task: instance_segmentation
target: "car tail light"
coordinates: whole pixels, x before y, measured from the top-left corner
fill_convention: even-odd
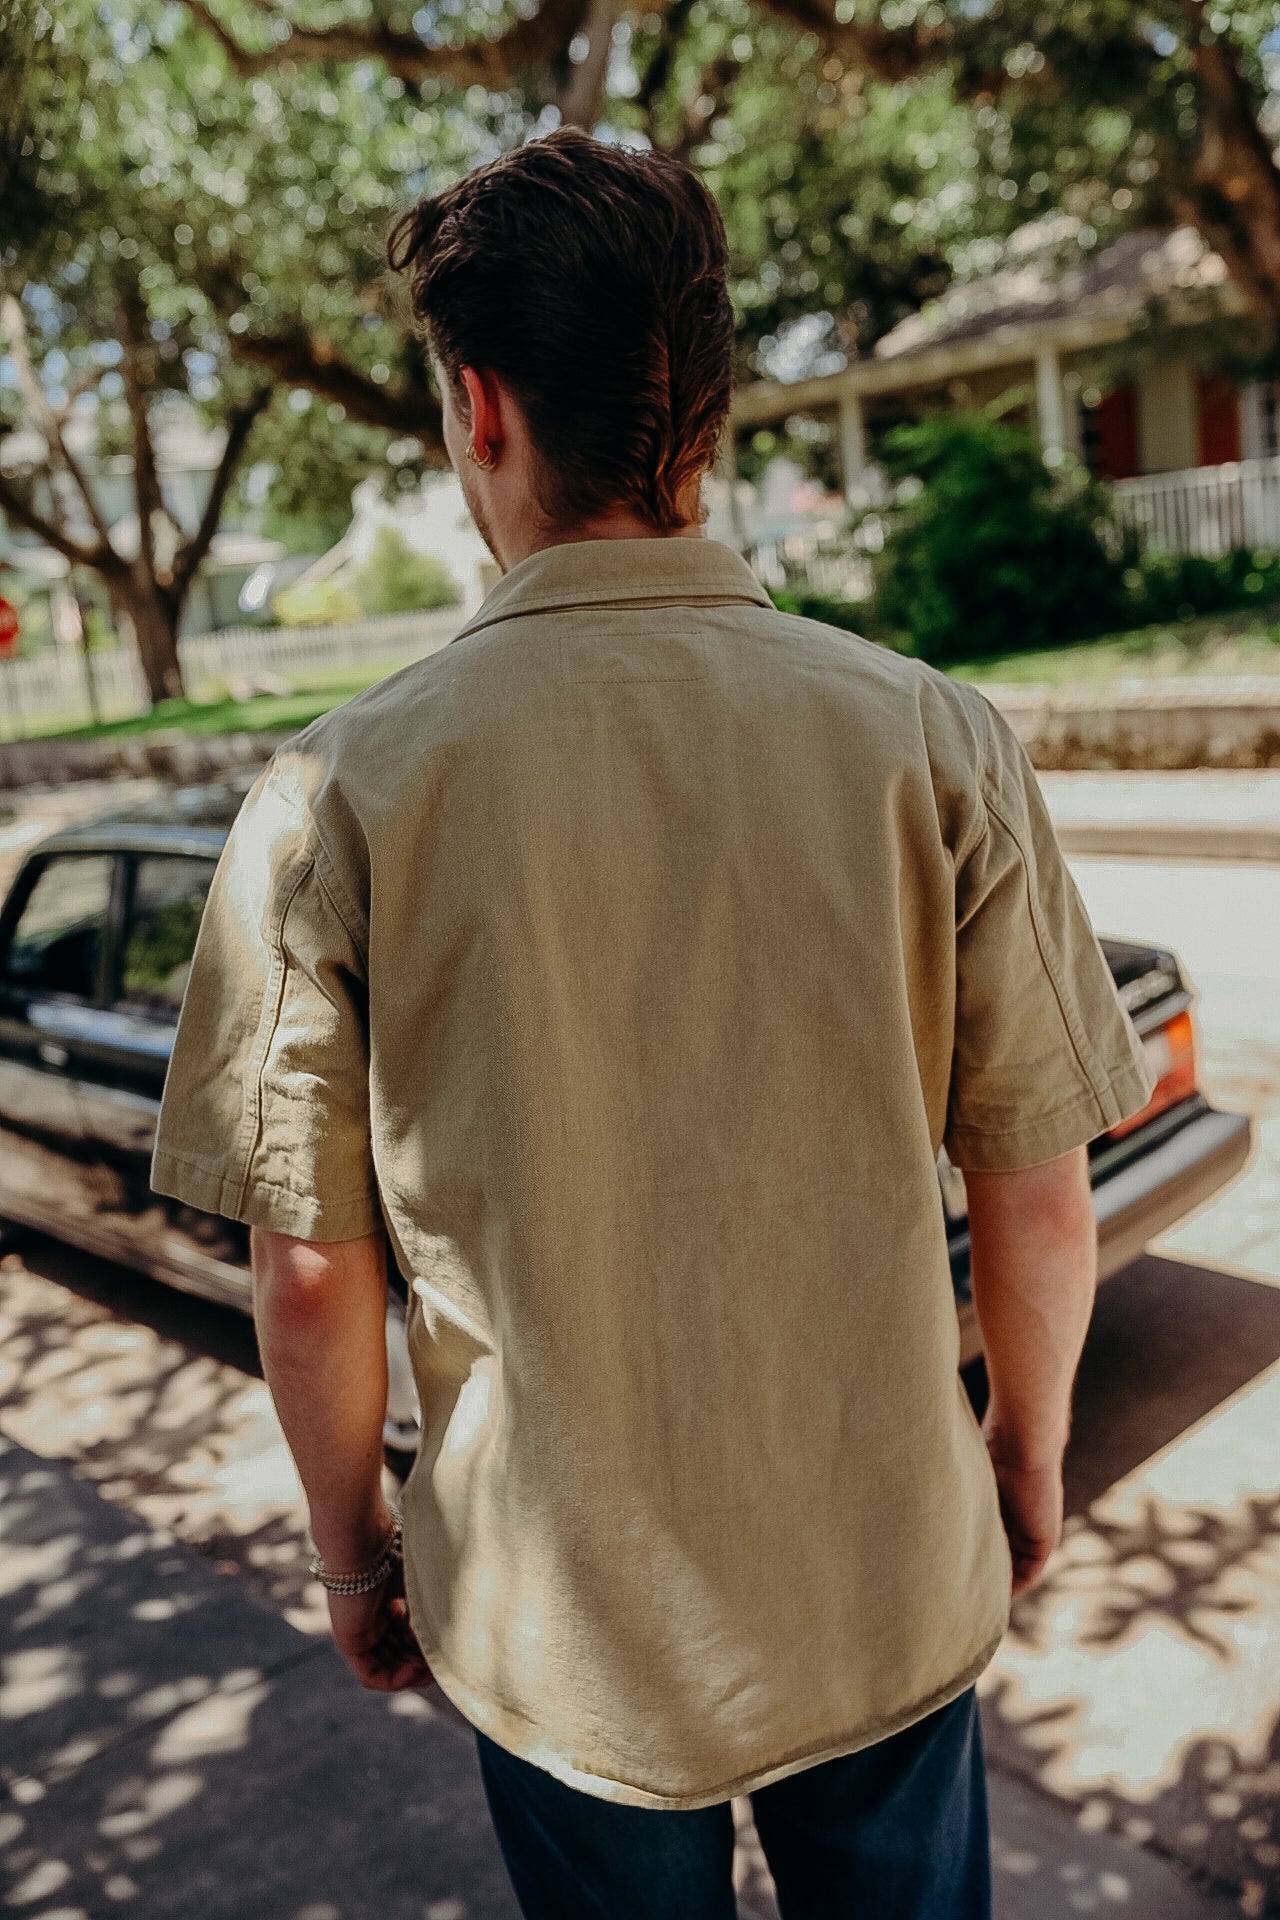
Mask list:
[[[1150,1100],[1141,1110],[1110,1129],[1106,1138],[1120,1139],[1196,1090],[1196,1037],[1191,1012],[1184,1010],[1143,1039],[1144,1050],[1158,1078]]]

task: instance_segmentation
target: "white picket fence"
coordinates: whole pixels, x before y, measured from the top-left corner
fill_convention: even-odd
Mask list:
[[[447,643],[465,622],[462,609],[454,609],[383,616],[348,625],[301,628],[235,628],[179,641],[179,652],[187,692],[197,699],[218,697],[237,681],[251,683],[255,675],[272,675],[292,682],[306,673],[382,661],[393,663],[424,656]],[[134,648],[122,647],[87,656],[60,650],[33,659],[0,662],[0,737],[10,738],[84,724],[95,718],[114,721],[147,711],[146,683]]]

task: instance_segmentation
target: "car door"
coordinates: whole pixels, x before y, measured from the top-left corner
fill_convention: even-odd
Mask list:
[[[71,1079],[77,1036],[101,997],[116,864],[111,852],[71,851],[36,855],[22,872],[0,921],[0,1209],[33,1223],[86,1210],[82,1122]]]
[[[115,921],[118,932],[108,959],[103,1003],[77,1034],[73,1052],[73,1088],[87,1153],[93,1158],[100,1219],[120,1242],[120,1256],[194,1291],[241,1304],[248,1290],[244,1229],[151,1192],[150,1159],[163,1084],[196,937],[215,864],[212,855],[175,852],[128,852],[124,856]]]

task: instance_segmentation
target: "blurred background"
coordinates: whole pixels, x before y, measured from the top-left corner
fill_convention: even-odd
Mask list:
[[[466,1749],[428,1703],[354,1701],[328,1665],[300,1498],[240,1311],[160,1285],[159,1220],[138,1163],[221,821],[252,771],[297,726],[452,637],[497,577],[443,456],[438,399],[382,250],[394,214],[483,160],[563,123],[685,156],[715,193],[729,232],[737,332],[734,411],[705,497],[708,533],[741,551],[779,603],[978,683],[1022,738],[1162,1087],[1135,1133],[1098,1143],[1093,1179],[1114,1254],[1080,1375],[1063,1547],[984,1681],[1001,1920],[1117,1910],[1154,1919],[1280,1912],[1280,7],[1191,0],[389,0],[0,0],[0,885],[18,887],[0,929],[0,1477],[10,1559],[0,1676],[10,1900],[46,1920],[134,1910],[254,1920],[479,1920],[512,1913]],[[121,1000],[91,994],[97,1080],[45,1034],[40,1175],[5,1180],[34,1082],[6,985],[19,941],[34,980],[48,941],[94,910],[89,882],[22,932],[56,847],[96,849],[105,941],[142,909],[138,861],[179,855],[125,959]],[[772,1913],[767,1877],[741,1808],[741,1911]],[[963,1184],[939,1166],[963,1301]],[[109,1212],[133,1209],[133,1251],[93,1238]]]

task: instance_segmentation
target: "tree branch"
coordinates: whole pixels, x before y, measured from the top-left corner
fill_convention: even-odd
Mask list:
[[[1258,105],[1231,42],[1206,30],[1201,0],[1185,0],[1199,87],[1200,137],[1188,177],[1170,182],[1171,193],[1218,254],[1253,305],[1269,319],[1273,335],[1280,330],[1280,177],[1270,145],[1258,125]]]
[[[402,434],[414,434],[443,465],[445,455],[439,406],[429,390],[407,383],[395,389],[377,383],[339,356],[328,340],[300,331],[280,336],[230,336],[235,358],[268,369],[278,381],[299,386],[340,405],[354,418],[366,424]]]
[[[228,419],[227,437],[199,524],[194,534],[180,546],[174,558],[169,591],[177,617],[195,574],[206,555],[217,530],[229,488],[255,422],[270,400],[272,389],[265,385],[256,390],[248,401],[232,409]]]
[[[7,475],[0,473],[0,507],[11,522],[34,534],[59,553],[71,564],[86,566],[110,578],[123,570],[124,564],[110,547],[88,548],[68,536],[58,525],[37,512],[22,496]]]
[[[673,0],[664,17],[659,38],[641,81],[636,103],[652,135],[652,119],[658,102],[666,89],[674,62],[675,51],[691,13],[694,0]]]
[[[432,45],[415,34],[374,21],[319,28],[298,28],[267,7],[256,8],[271,18],[274,38],[268,46],[254,49],[244,46],[203,0],[183,0],[190,14],[217,38],[238,74],[247,78],[292,61],[345,62],[374,58],[409,86],[430,77],[448,79],[459,85],[505,86],[531,67],[543,66],[562,56],[586,16],[588,0],[546,0],[531,19],[519,19],[501,35],[457,45]]]
[[[679,125],[673,140],[667,143],[666,150],[681,159],[688,161],[693,151],[707,139],[711,123],[724,110],[729,89],[741,70],[741,63],[731,56],[722,54],[704,69],[696,92],[684,105]]]
[[[0,304],[0,315],[9,343],[19,385],[33,422],[43,434],[51,457],[57,457],[79,492],[94,530],[103,546],[110,550],[111,545],[108,527],[82,468],[68,447],[63,429],[63,418],[52,407],[32,360],[24,316],[19,300],[7,294]],[[58,491],[50,475],[50,493],[56,502]]]
[[[568,72],[557,98],[562,124],[577,126],[590,131],[598,117],[603,96],[611,49],[613,28],[617,15],[617,0],[589,0],[585,17],[578,31],[587,37],[588,45],[584,59],[576,64],[568,63]]]

